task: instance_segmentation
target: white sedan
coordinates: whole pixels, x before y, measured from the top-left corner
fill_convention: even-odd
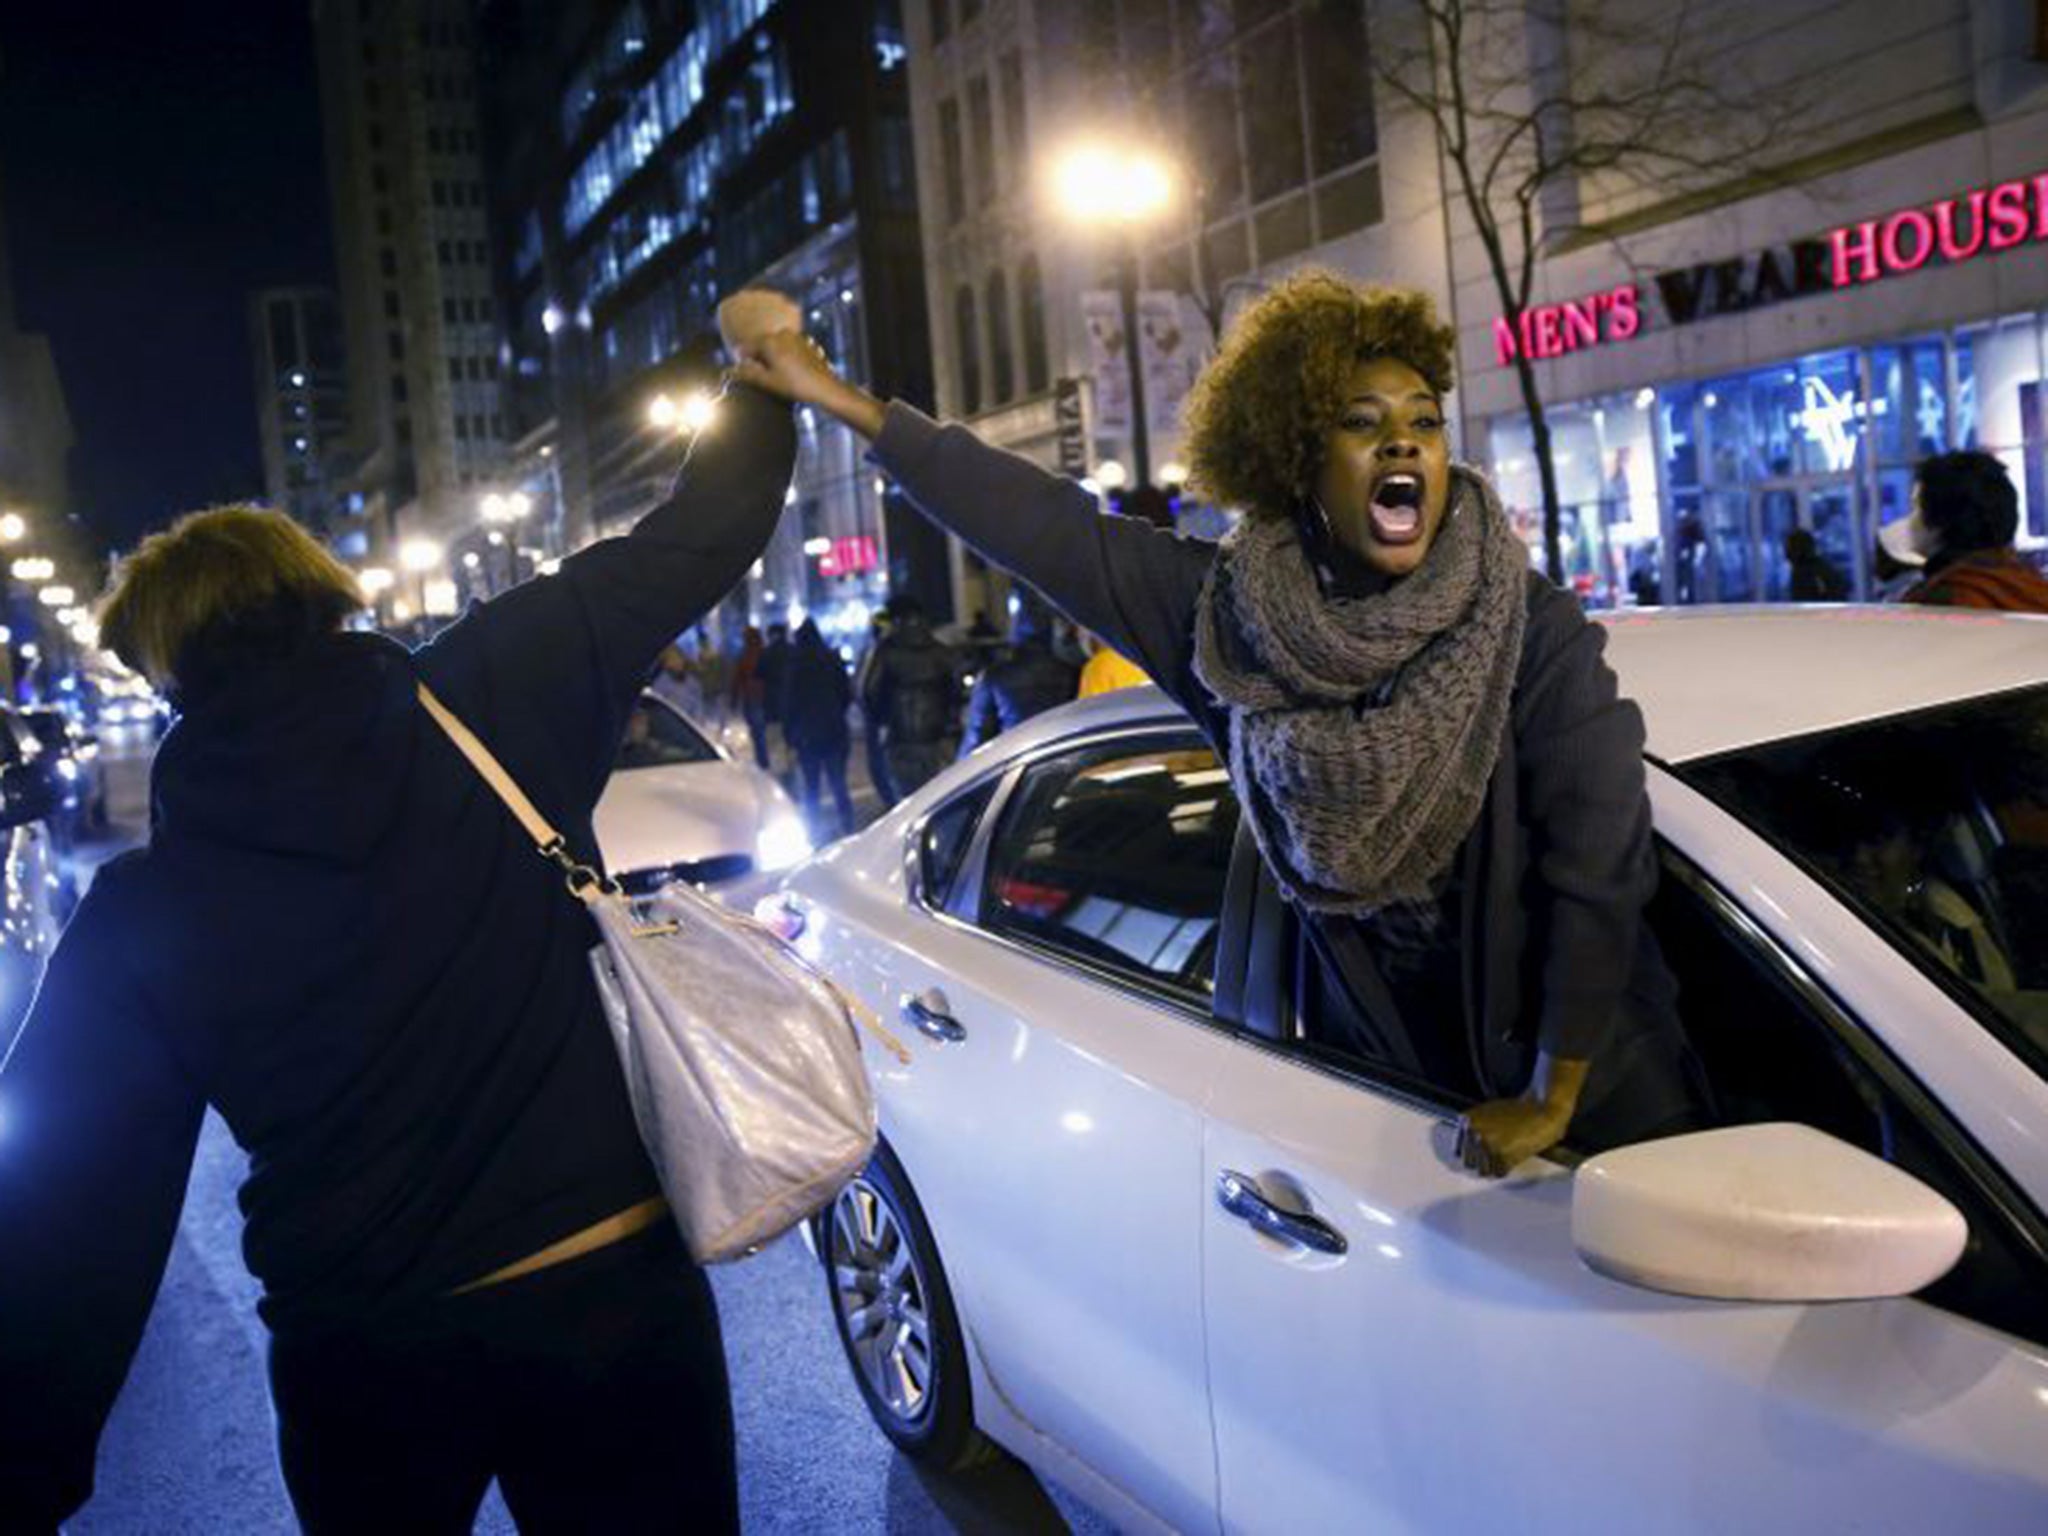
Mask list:
[[[814,1229],[848,1361],[877,1422],[907,1454],[954,1466],[1000,1443],[1132,1529],[1263,1531],[2048,1531],[2048,622],[1973,614],[1843,609],[1674,612],[1615,620],[1609,657],[1645,712],[1663,886],[1650,911],[1725,1128],[1591,1158],[1571,1146],[1502,1183],[1475,1180],[1448,1157],[1452,1098],[1359,1046],[1342,978],[1325,972],[1256,858],[1224,769],[1178,709],[1152,689],[1109,695],[1042,716],[955,766],[871,828],[796,869],[774,901],[805,952],[903,1028],[913,1061],[872,1061],[885,1145]]]
[[[607,870],[630,891],[641,894],[671,879],[682,879],[714,891],[723,891],[759,872],[784,871],[813,850],[800,810],[774,778],[715,742],[683,713],[651,691],[644,693],[629,719],[614,770],[595,812],[595,830]]]

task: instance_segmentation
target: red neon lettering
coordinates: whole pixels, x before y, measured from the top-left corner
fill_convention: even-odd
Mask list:
[[[1633,284],[1619,286],[1607,296],[1611,303],[1610,324],[1610,339],[1624,341],[1634,337],[1641,328],[1637,289]]]
[[[2026,186],[2025,182],[2013,181],[1997,185],[1989,192],[1988,205],[1989,221],[1988,248],[1993,251],[2007,249],[2027,239]]]
[[[1881,241],[1881,252],[1886,269],[1895,272],[1908,272],[1916,270],[1928,260],[1934,249],[1933,223],[1927,214],[1916,208],[1894,213],[1884,223]],[[1915,234],[1915,248],[1910,258],[1901,249],[1900,234],[1910,228]]]
[[[1829,236],[1833,254],[1832,285],[1839,288],[1874,280],[1880,275],[1877,248],[1877,225],[1875,221],[1865,221],[1857,226],[1837,228]],[[1857,270],[1852,276],[1851,261],[1856,262]]]
[[[1599,341],[1598,304],[1594,297],[1568,302],[1561,307],[1564,330],[1564,346],[1567,351],[1583,346],[1593,346]]]
[[[1939,236],[1939,247],[1945,260],[1959,262],[1975,255],[1983,245],[1985,237],[1984,227],[1986,194],[1982,189],[1968,194],[1970,213],[1971,233],[1967,246],[1958,239],[1955,232],[1955,215],[1958,204],[1956,199],[1946,199],[1934,205],[1935,220]]]
[[[1493,321],[1493,328],[1498,366],[1505,367],[1514,360],[1518,352],[1518,342],[1515,330],[1507,318],[1503,317]]]
[[[2036,220],[2034,238],[2038,240],[2048,240],[2048,173],[2040,173],[2033,178],[2033,187],[2035,196]]]
[[[1560,355],[1565,349],[1560,333],[1558,309],[1554,306],[1546,306],[1536,311],[1537,334],[1539,345],[1537,355],[1544,358],[1552,358]]]

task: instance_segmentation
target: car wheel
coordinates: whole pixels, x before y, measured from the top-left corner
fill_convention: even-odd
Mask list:
[[[941,1470],[961,1470],[1002,1454],[974,1425],[966,1350],[948,1284],[926,1221],[899,1163],[886,1146],[879,1146],[868,1167],[843,1189],[822,1219],[819,1247],[839,1336],[856,1383],[877,1426],[907,1456]]]

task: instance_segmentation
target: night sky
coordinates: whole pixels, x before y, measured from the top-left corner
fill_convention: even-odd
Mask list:
[[[62,4],[55,0],[0,0],[0,179],[21,327],[50,336],[76,439],[70,467],[75,507],[101,542],[120,549],[183,510],[227,498],[260,496],[262,481],[245,302],[253,288],[333,280],[309,0],[211,0],[203,6]]]

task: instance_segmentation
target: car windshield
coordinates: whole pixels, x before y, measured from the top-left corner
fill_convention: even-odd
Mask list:
[[[1679,775],[1788,851],[1859,910],[1920,967],[1944,983],[2038,1073],[2048,1077],[2048,688],[2030,688],[1736,752],[1681,767]]]
[[[642,699],[630,714],[615,767],[622,770],[719,761],[719,754],[706,738],[679,713],[652,699]]]

